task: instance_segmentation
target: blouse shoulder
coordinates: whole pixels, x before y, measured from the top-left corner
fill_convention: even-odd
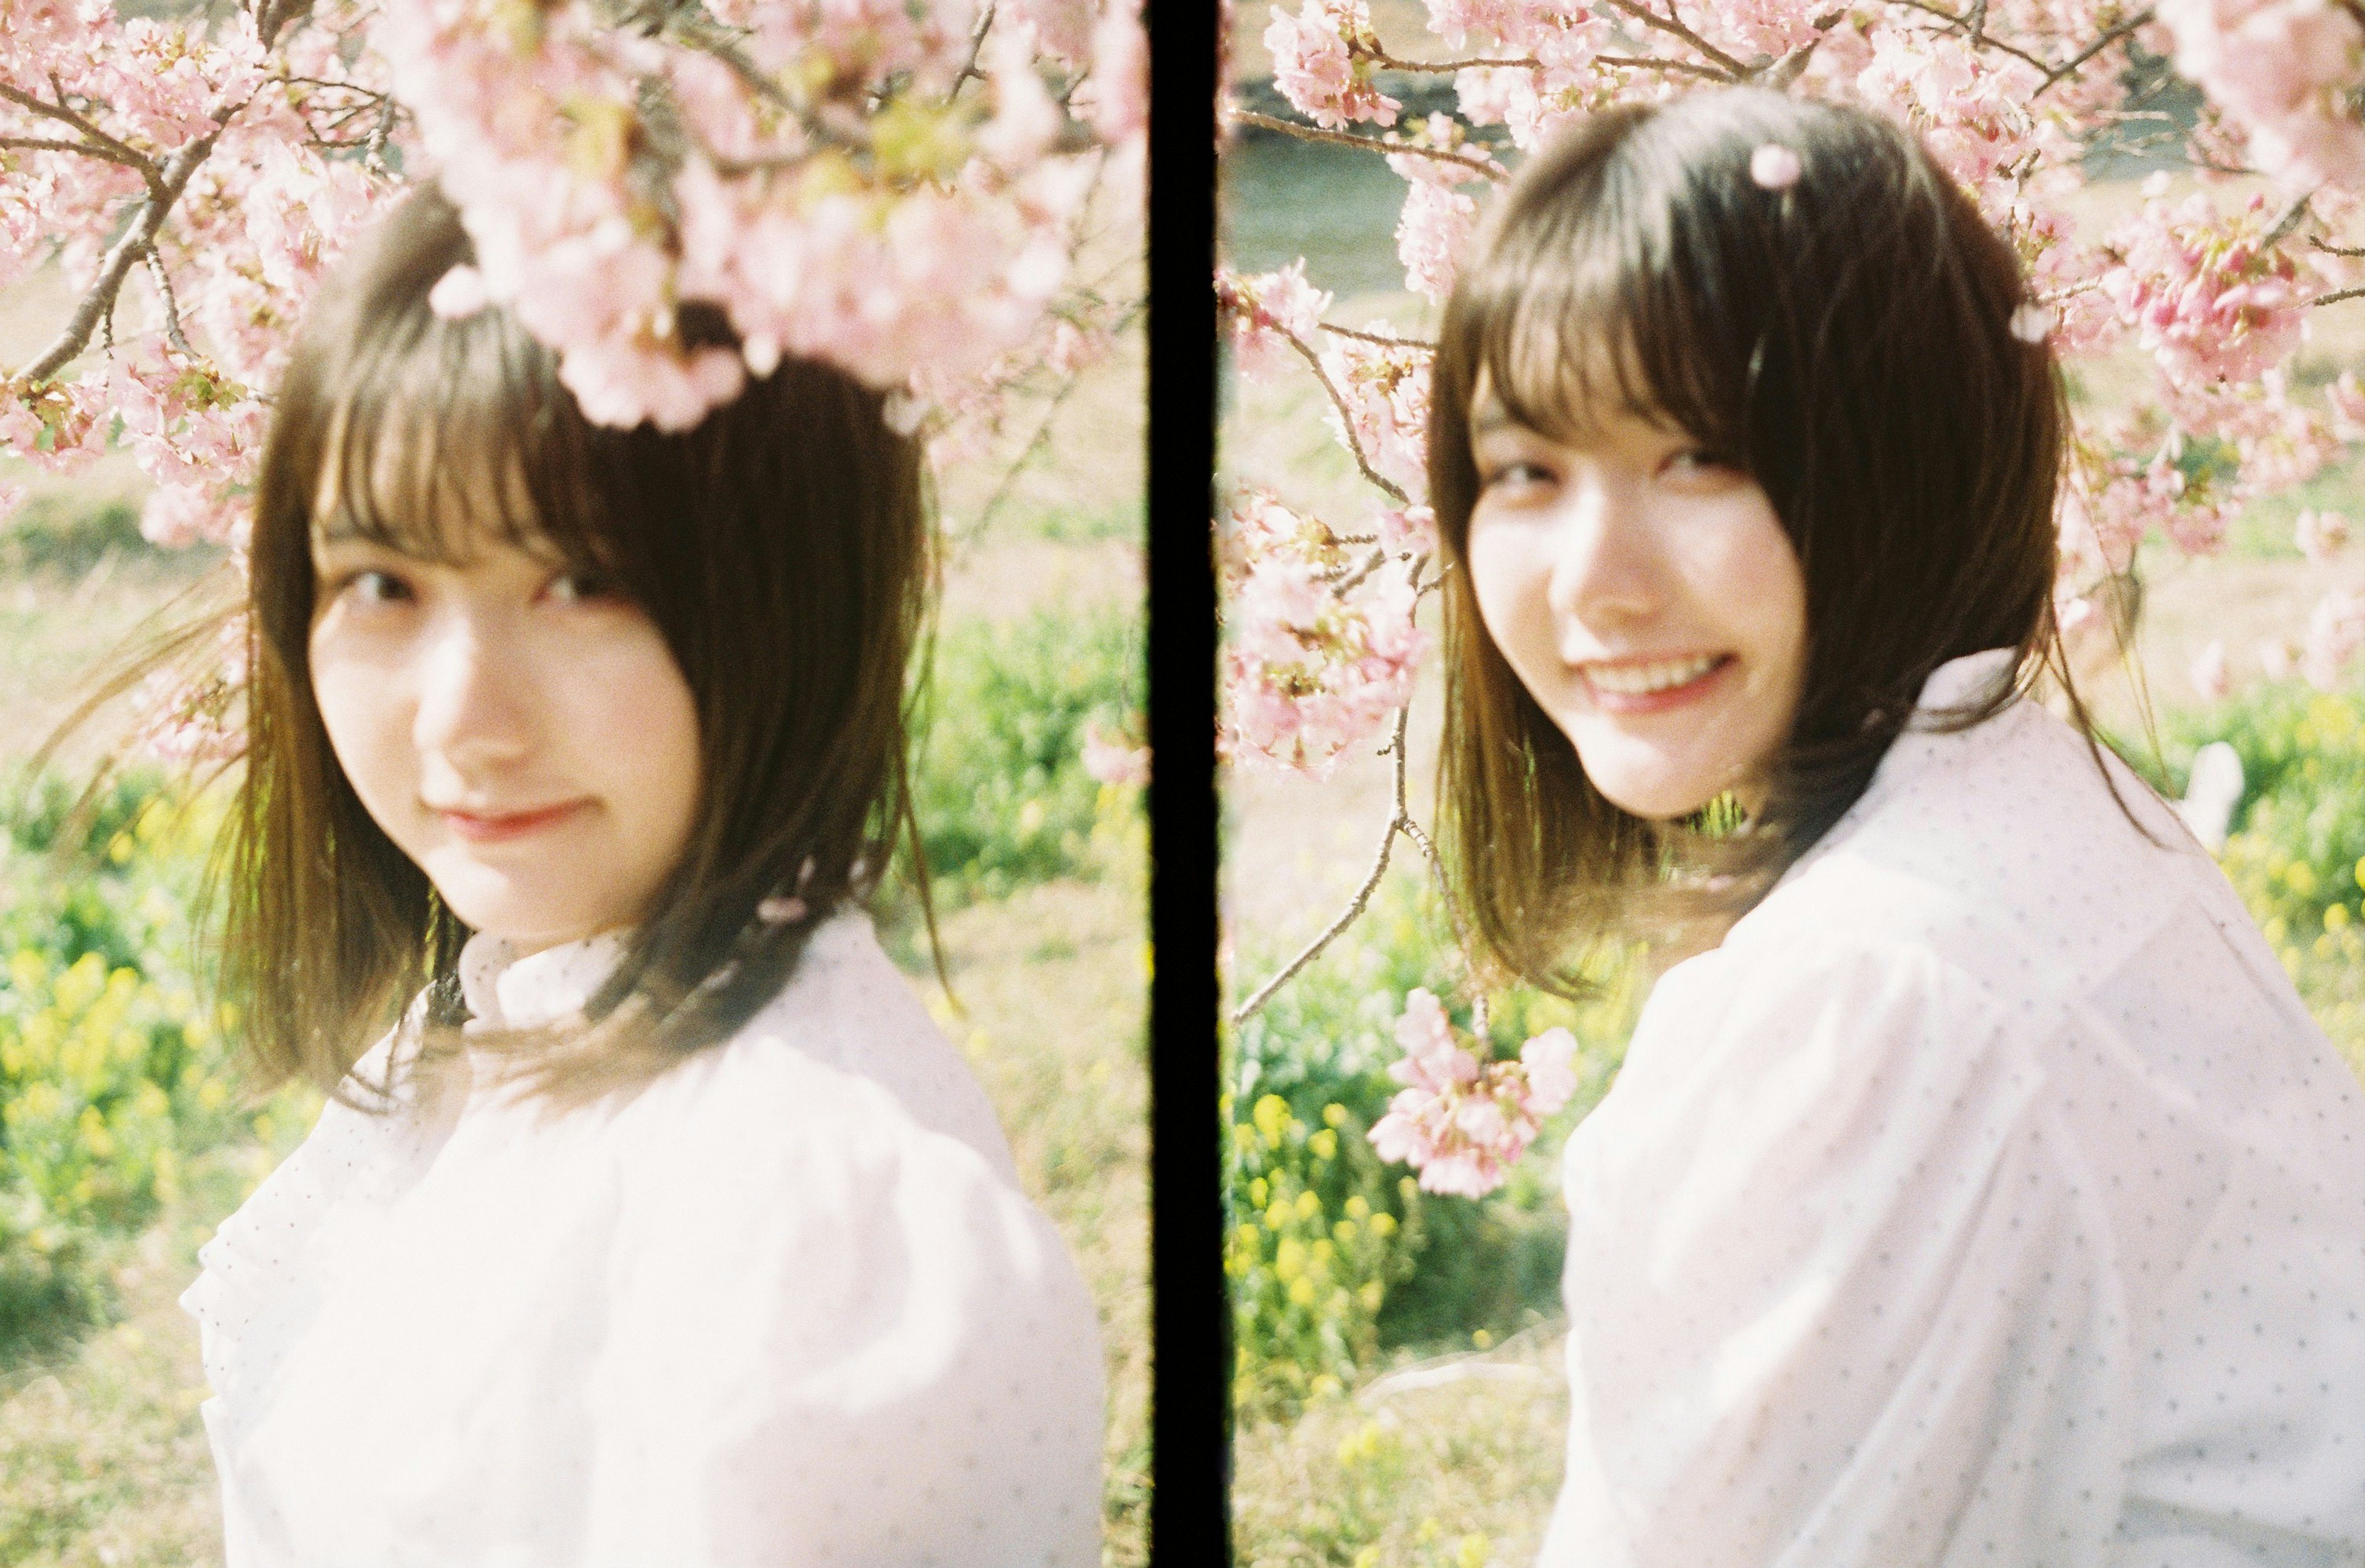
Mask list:
[[[1104,1388],[1097,1308],[1050,1219],[1023,1193],[984,1092],[862,924],[823,932],[790,987],[724,1047],[659,1079],[618,1117],[612,1231],[631,1262],[607,1308],[610,1334],[644,1353],[597,1370],[595,1398],[637,1414],[632,1436],[601,1451],[621,1495],[651,1486],[708,1487],[718,1474],[838,1475],[847,1484],[767,1496],[762,1530],[824,1543],[850,1561],[1096,1562]],[[728,1507],[669,1525],[671,1540],[634,1534],[656,1515],[627,1509],[594,1527],[601,1540],[662,1562],[689,1539],[717,1561],[757,1561],[754,1516]]]
[[[1922,946],[2007,995],[2081,991],[2120,969],[2161,930],[2195,906],[2218,913],[2223,877],[2162,800],[2106,749],[2098,755],[2072,727],[2025,699],[1982,723],[1956,733],[1909,731],[1898,739],[1864,797],[1732,932],[1727,946],[1762,950],[1811,946],[1839,934],[1869,944]]]

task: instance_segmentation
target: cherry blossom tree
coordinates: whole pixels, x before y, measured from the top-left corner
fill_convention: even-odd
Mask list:
[[[1601,107],[1743,83],[1870,108],[1911,128],[2022,255],[2033,289],[2012,329],[2077,362],[2135,348],[2150,358],[2151,384],[2131,401],[2078,411],[2062,473],[2057,616],[2070,636],[2101,622],[2146,540],[2194,555],[2220,549],[2230,520],[2259,497],[2301,484],[2365,435],[2365,392],[2352,374],[2310,388],[2292,371],[2312,313],[2365,292],[2365,3],[2350,0],[1426,0],[1428,39],[1383,39],[1364,0],[1284,0],[1262,35],[1289,117],[1226,106],[1230,124],[1368,151],[1406,182],[1395,240],[1408,294],[1440,302],[1476,227],[1481,197],[1521,154]],[[1406,804],[1407,710],[1424,638],[1413,612],[1439,573],[1421,475],[1429,344],[1415,327],[1343,323],[1302,263],[1257,276],[1218,271],[1216,286],[1239,376],[1311,375],[1370,494],[1361,516],[1318,518],[1283,494],[1241,493],[1216,522],[1227,582],[1224,750],[1232,766],[1324,773],[1347,751],[1375,745],[1395,762],[1395,805],[1366,878],[1338,918],[1235,1010],[1243,1020],[1361,915],[1402,835],[1434,866],[1433,845]],[[1427,991],[1406,1001],[1397,1103],[1373,1132],[1384,1156],[1410,1159],[1436,1191],[1487,1191],[1526,1147],[1554,1072],[1487,1060],[1483,1022],[1471,1052]],[[2165,173],[2146,183],[2141,211],[2104,232],[2081,231],[2071,211],[2090,149],[2103,137],[2197,171],[2197,192],[2171,197]],[[2258,651],[2267,671],[2335,686],[2365,644],[2365,599],[2333,590],[2301,625]],[[2206,93],[2188,128],[2130,86],[2163,58]],[[2312,563],[2327,564],[2347,542],[2345,519],[2303,513],[2297,542]],[[1413,114],[1396,95],[1419,79],[1450,80],[1452,110]],[[2202,692],[2225,690],[2228,655],[2212,644],[2192,672]],[[1752,177],[1777,187],[1799,172],[1765,149]]]
[[[0,366],[0,448],[44,471],[69,472],[121,445],[152,482],[140,526],[159,544],[243,544],[249,492],[275,386],[308,292],[370,217],[414,180],[437,179],[459,209],[479,261],[442,279],[431,303],[447,316],[500,304],[558,355],[561,378],[595,422],[683,430],[789,354],[823,359],[896,394],[889,406],[951,459],[974,452],[1020,402],[1053,398],[1139,308],[1073,264],[1090,227],[1139,197],[1147,58],[1135,0],[163,0],[164,16],[123,16],[109,0],[0,0],[0,288],[45,265],[62,272],[74,298],[52,338],[22,365]],[[153,694],[185,752],[240,679],[228,655],[203,690]],[[738,352],[685,347],[676,312],[689,301],[721,307],[743,343]],[[25,490],[0,473],[0,518]]]

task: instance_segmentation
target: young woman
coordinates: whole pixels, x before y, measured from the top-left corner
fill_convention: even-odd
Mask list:
[[[2050,610],[2063,412],[2058,375],[2012,252],[1908,135],[1866,114],[1739,90],[1598,115],[1519,172],[1444,311],[1430,430],[1431,487],[1448,556],[1449,708],[1441,776],[1459,893],[1500,966],[1562,987],[1598,937],[1668,932],[1688,956],[1657,980],[1614,1088],[1567,1144],[1570,1431],[1565,1477],[1541,1559],[1552,1568],[1835,1568],[2303,1565],[2365,1562],[2365,1101],[2215,866],[2131,772],[2025,693],[2058,647]]]
[[[446,320],[429,295],[472,252],[450,206],[422,191],[358,249],[310,308],[278,397],[255,499],[246,766],[226,848],[224,980],[267,1074],[310,1076],[334,1095],[311,1135],[207,1244],[185,1305],[200,1320],[230,1565],[1098,1564],[1102,1394],[1095,1311],[1057,1233],[1023,1193],[981,1088],[876,944],[862,902],[908,827],[904,679],[934,579],[920,457],[871,393],[835,369],[790,361],[686,435],[591,427],[555,379],[554,359],[499,308]],[[684,315],[691,334],[727,343],[722,323]]]

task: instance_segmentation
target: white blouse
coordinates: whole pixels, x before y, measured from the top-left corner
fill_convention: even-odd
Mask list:
[[[212,1398],[202,1407],[222,1486],[229,1568],[596,1568],[1097,1567],[1100,1558],[1103,1369],[1095,1309],[1058,1233],[1020,1191],[1005,1141],[980,1084],[878,946],[866,916],[843,913],[816,930],[789,985],[732,1039],[689,1058],[622,1103],[545,1120],[476,1069],[381,1117],[331,1102],[311,1135],[199,1252],[205,1271],[183,1300],[198,1320]],[[476,1020],[528,1027],[574,1012],[613,968],[618,944],[602,937],[519,958],[482,934],[464,949],[460,979]],[[375,1081],[393,1036],[356,1069]]]
[[[2120,793],[2166,847],[2147,844],[2119,813],[2081,738],[2038,704],[2023,700],[1967,733],[1901,735],[1859,802],[1713,950],[1671,968],[1649,999],[1615,1086],[1567,1144],[1570,1435],[1566,1476],[1541,1560],[1549,1568],[2213,1568],[2365,1564],[2365,1100],[2217,868],[2158,800],[2113,759]],[[2010,664],[2001,649],[1943,666],[1923,690],[1924,707],[1962,702]]]

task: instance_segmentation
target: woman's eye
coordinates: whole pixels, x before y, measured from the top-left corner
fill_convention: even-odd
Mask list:
[[[1551,476],[1548,471],[1539,464],[1526,461],[1512,461],[1496,465],[1481,471],[1482,490],[1516,489],[1540,483],[1549,482]]]
[[[594,572],[566,572],[554,577],[547,591],[553,599],[561,603],[574,603],[615,599],[621,596],[621,588],[612,577]]]
[[[364,570],[350,575],[340,587],[342,590],[367,603],[396,602],[411,597],[409,586],[392,574],[378,570]]]
[[[1714,476],[1736,472],[1739,465],[1724,454],[1703,448],[1686,448],[1674,453],[1666,459],[1665,467],[1669,473],[1682,476]]]

